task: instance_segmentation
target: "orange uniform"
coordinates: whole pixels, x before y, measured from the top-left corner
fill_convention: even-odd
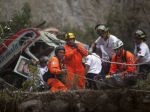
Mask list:
[[[54,75],[50,78],[49,78],[47,82],[48,82],[48,86],[49,84],[51,88],[50,89],[51,91],[66,90],[67,90],[66,86],[58,79],[57,80],[57,76],[61,74],[61,70],[60,63],[57,57],[55,56],[54,56],[51,58],[50,59],[48,63],[48,68],[51,74],[52,74]]]
[[[65,62],[67,69],[67,75],[66,86],[70,89],[74,84],[72,83],[76,83],[74,81],[76,80],[77,84],[74,86],[76,86],[81,89],[83,89],[85,85],[85,81],[84,77],[85,69],[82,63],[82,59],[85,55],[86,57],[88,53],[87,51],[83,46],[81,43],[77,43],[77,46],[79,47],[75,48],[70,46],[66,44],[65,47],[64,45],[66,51],[65,56]],[[75,78],[76,76],[76,79]]]
[[[112,62],[116,62],[128,64],[135,64],[136,62],[136,58],[135,57],[131,52],[123,50],[122,53],[122,55],[120,56],[116,56],[116,52],[112,57],[112,61],[111,59]],[[116,64],[112,63],[110,69],[110,74],[118,73],[123,72],[130,72],[134,73],[136,70],[136,66],[134,65],[126,65]]]

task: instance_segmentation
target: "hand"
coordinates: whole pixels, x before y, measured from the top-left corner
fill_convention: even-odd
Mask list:
[[[72,43],[72,45],[75,49],[76,48],[78,47],[76,43]]]
[[[67,73],[67,69],[62,69],[61,72],[62,75],[66,75]]]
[[[33,65],[37,65],[38,63],[39,62],[33,59],[31,59],[31,64]]]
[[[111,75],[106,75],[106,79],[107,79],[111,78]]]

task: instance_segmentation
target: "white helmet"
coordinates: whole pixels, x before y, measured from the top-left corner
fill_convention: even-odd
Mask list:
[[[117,40],[117,41],[113,43],[113,49],[117,49],[123,46],[124,45],[122,41],[121,40]]]
[[[143,39],[147,38],[146,37],[146,36],[145,32],[139,29],[137,30],[136,30],[135,34],[138,35],[139,35],[138,38]]]
[[[99,25],[96,25],[95,29],[99,30],[108,31],[109,29],[106,25],[102,24],[97,24]]]

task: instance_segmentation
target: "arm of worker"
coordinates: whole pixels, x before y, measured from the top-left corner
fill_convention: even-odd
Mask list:
[[[86,64],[85,65],[85,76],[86,76],[89,70],[90,66]]]
[[[141,48],[137,48],[140,50],[138,50],[136,62],[139,63],[143,62],[142,61],[142,58],[145,56],[147,51],[146,50],[144,46],[139,47]]]
[[[82,56],[87,56],[88,55],[88,51],[87,51],[85,47],[84,49],[84,46],[82,44],[78,43],[76,45],[77,50],[79,51]]]
[[[59,66],[59,62],[57,58],[53,58],[53,57],[49,60],[48,64],[48,68],[50,72],[50,73],[54,74],[58,75],[56,74],[61,74],[61,70]]]
[[[111,75],[117,72],[117,65],[115,63],[111,63],[110,68],[109,75]],[[115,60],[115,55],[113,55],[111,62],[115,62],[116,58]]]
[[[130,52],[130,57],[127,57],[127,64],[136,64],[136,57],[132,54]],[[128,65],[127,68],[127,70],[125,71],[130,72],[135,72],[136,70],[136,65]]]
[[[93,49],[96,44],[94,41],[90,46],[89,51],[91,54],[93,51]]]
[[[90,68],[91,60],[91,55],[87,55],[89,56],[85,57],[85,74],[86,76]]]

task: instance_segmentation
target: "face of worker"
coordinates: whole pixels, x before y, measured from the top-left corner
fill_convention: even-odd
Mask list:
[[[59,50],[57,54],[57,57],[62,60],[63,58],[64,60],[65,52],[64,50],[63,50]]]
[[[134,41],[136,44],[140,44],[142,41],[143,40],[139,39],[139,35],[134,35]]]
[[[122,47],[114,50],[117,55],[120,56],[122,55],[122,52],[123,48]]]
[[[107,38],[108,34],[108,32],[105,32],[107,31],[97,29],[96,31],[98,35],[105,39]]]
[[[47,66],[47,62],[43,61],[44,62],[40,62],[40,66],[43,67]]]
[[[73,46],[75,43],[75,38],[70,38],[66,40],[67,44],[71,46]]]

